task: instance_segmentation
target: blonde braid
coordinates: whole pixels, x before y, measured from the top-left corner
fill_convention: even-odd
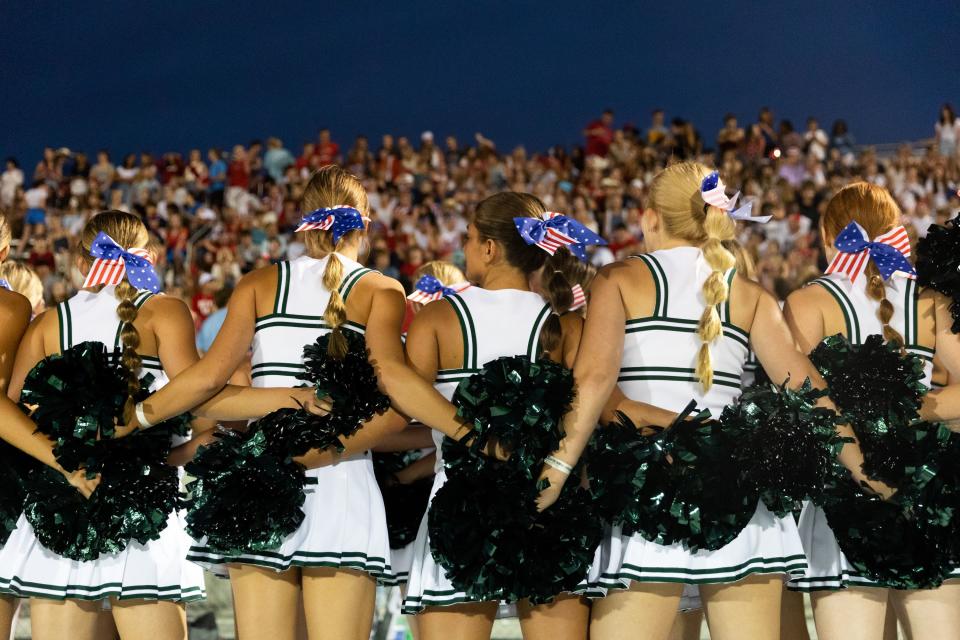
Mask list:
[[[322,279],[323,286],[330,292],[330,297],[323,315],[324,321],[330,326],[331,330],[328,346],[328,355],[336,359],[342,359],[348,351],[348,343],[341,326],[347,319],[347,310],[339,289],[343,275],[343,265],[334,252],[327,255],[327,263],[325,267]]]
[[[722,243],[733,238],[735,228],[733,222],[725,212],[718,208],[710,206],[707,211],[703,226],[707,240],[702,247],[705,260],[712,270],[703,285],[702,290],[706,305],[697,327],[697,335],[703,341],[698,352],[695,374],[706,392],[713,385],[713,371],[710,344],[722,334],[722,325],[717,307],[725,302],[729,295],[729,287],[724,277],[724,273],[735,266],[736,258]]]

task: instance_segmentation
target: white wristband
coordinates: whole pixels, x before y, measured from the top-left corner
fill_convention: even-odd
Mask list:
[[[145,417],[144,407],[142,402],[138,402],[135,406],[135,415],[141,427],[146,428],[153,426],[153,424]]]
[[[567,475],[571,474],[573,470],[573,467],[567,463],[551,455],[544,459],[545,464]]]

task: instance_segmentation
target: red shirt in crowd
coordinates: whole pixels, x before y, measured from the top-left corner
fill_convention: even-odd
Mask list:
[[[339,155],[340,151],[339,146],[336,142],[332,141],[318,144],[315,153],[318,166],[323,166],[333,164]]]
[[[586,155],[606,156],[613,139],[613,130],[611,126],[607,124],[602,120],[598,119],[587,125],[586,130],[589,132],[586,138]]]
[[[201,292],[197,292],[193,297],[191,303],[192,309],[196,315],[197,321],[198,328],[205,319],[215,311],[216,307],[213,295]]]
[[[239,187],[245,190],[249,188],[250,175],[247,163],[241,160],[233,160],[228,167],[228,185],[234,187]]]

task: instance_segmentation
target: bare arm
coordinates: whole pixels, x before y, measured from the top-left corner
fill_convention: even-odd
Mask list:
[[[936,345],[936,358],[948,374],[949,386],[929,392],[924,398],[921,410],[921,419],[931,421],[950,421],[960,419],[960,384],[956,384],[960,379],[960,335],[954,334],[951,329],[953,321],[949,308],[951,300],[938,292],[935,296]]]
[[[254,290],[252,283],[245,278],[238,286],[231,297],[226,318],[211,348],[202,359],[196,361],[196,351],[191,339],[190,351],[193,355],[193,363],[174,377],[172,381],[144,402],[144,412],[148,420],[154,424],[190,410],[208,400],[222,389],[246,355],[252,341],[256,317]],[[161,360],[166,368],[165,353],[161,342]],[[176,355],[166,354],[168,360]]]
[[[456,407],[434,388],[431,383],[435,377],[438,359],[434,360],[429,379],[424,375],[429,371],[418,366],[428,364],[415,358],[412,352],[428,347],[427,343],[432,341],[435,358],[437,353],[436,338],[431,328],[425,327],[431,317],[429,305],[416,316],[408,333],[407,346],[410,362],[408,366],[400,338],[400,331],[405,311],[405,296],[400,284],[392,280],[390,285],[377,291],[374,296],[367,328],[367,344],[383,391],[390,397],[392,405],[398,412],[456,439],[463,436],[466,428],[461,419],[457,417]]]
[[[777,345],[768,342],[766,332],[770,331],[775,335],[779,331],[771,324],[773,311],[763,312],[759,308],[756,321],[766,318],[758,331],[751,331],[751,339],[759,360],[773,381],[778,382],[790,376],[790,387],[800,386],[806,377],[810,377],[814,387],[820,389],[826,388],[826,383],[806,356],[798,350],[793,337],[806,354],[810,352],[824,339],[825,324],[821,308],[812,297],[816,295],[816,289],[811,288],[796,290],[788,299],[783,313],[792,336],[789,343],[781,343],[781,350],[768,350]],[[852,427],[848,424],[837,425],[838,436],[853,439],[843,447],[837,459],[848,469],[856,480],[867,484],[880,495],[888,498],[894,491],[883,483],[869,479],[862,470],[864,456]],[[827,398],[822,398],[818,404],[835,410],[833,403]],[[786,344],[793,344],[792,348],[787,348]],[[758,341],[758,334],[764,334]],[[806,361],[805,366],[800,360]]]
[[[384,437],[372,450],[385,453],[406,451],[426,448],[434,446],[431,430],[429,428],[419,424],[411,424],[399,433]]]
[[[394,474],[397,480],[401,484],[411,484],[416,481],[425,478],[433,477],[437,457],[435,451],[431,453],[418,459],[407,467]]]

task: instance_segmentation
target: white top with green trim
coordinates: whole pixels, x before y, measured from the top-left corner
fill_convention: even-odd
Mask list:
[[[844,334],[854,344],[861,344],[871,335],[882,335],[882,325],[878,314],[880,303],[867,295],[868,277],[859,277],[856,284],[843,274],[835,273],[822,276],[811,283],[821,286],[829,292],[843,313],[846,327]],[[920,291],[916,281],[896,273],[885,283],[887,300],[892,304],[894,310],[889,325],[904,337],[906,351],[920,357],[924,363],[925,378],[924,382],[929,388],[932,377],[934,350],[918,344],[918,300]]]
[[[331,327],[322,319],[331,295],[321,281],[330,256],[320,259],[302,256],[294,260],[278,263],[278,281],[274,305],[271,314],[257,318],[252,346],[252,386],[257,387],[293,387],[305,384],[297,377],[304,372],[303,348],[329,332]],[[363,276],[374,272],[340,254],[333,254],[342,262],[344,275],[339,286],[340,293],[345,303],[356,284]],[[346,321],[342,328],[364,333],[364,326]]]
[[[648,317],[626,320],[624,348],[618,384],[627,397],[674,411],[682,411],[693,398],[700,409],[709,409],[715,417],[740,395],[741,380],[749,353],[749,333],[731,322],[729,301],[718,306],[722,327],[722,335],[710,345],[713,373],[713,386],[705,393],[695,374],[697,355],[702,343],[696,332],[705,304],[702,290],[703,284],[712,271],[698,247],[679,247],[641,255],[634,258],[643,261],[651,272],[655,286],[655,306],[653,314]],[[728,283],[733,283],[735,270],[723,274]]]
[[[434,385],[447,399],[451,399],[457,387],[461,381],[480,371],[482,366],[500,357],[525,354],[533,360],[540,355],[539,339],[541,331],[552,310],[538,293],[511,289],[487,290],[474,286],[430,304],[449,303],[455,311],[463,338],[464,350],[461,368],[439,370]],[[436,469],[442,469],[442,448],[443,434],[433,430],[433,438],[438,451]]]

